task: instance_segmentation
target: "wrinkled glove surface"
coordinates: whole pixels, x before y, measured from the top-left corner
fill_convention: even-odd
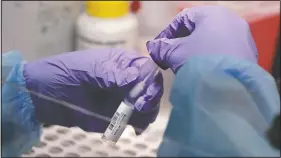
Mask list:
[[[257,63],[257,50],[247,22],[234,13],[221,6],[202,6],[185,9],[177,15],[169,26],[165,29],[154,39],[147,42],[147,48],[153,60],[163,69],[171,68],[175,73],[191,56],[200,54],[203,55],[207,54],[228,55],[241,58],[254,63]]]
[[[139,55],[135,52],[121,49],[90,49],[86,50],[67,53],[36,61],[27,63],[24,67],[24,75],[26,86],[29,90],[41,95],[49,97],[58,101],[63,101],[80,107],[106,117],[111,118],[124,97],[134,85],[145,77],[155,65],[151,59]],[[51,124],[60,125],[68,127],[77,126],[87,131],[96,132],[104,132],[110,122],[98,118],[92,117],[60,105],[62,103],[43,98],[37,95],[31,94],[32,101],[35,107],[35,116],[41,122]],[[134,128],[146,129],[148,125],[154,121],[159,111],[159,102],[163,92],[163,79],[160,73],[137,101],[135,106],[144,106],[140,111],[136,110],[129,122]],[[139,135],[143,130],[136,132]]]

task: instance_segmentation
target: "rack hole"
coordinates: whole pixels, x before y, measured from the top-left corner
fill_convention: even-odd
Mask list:
[[[58,128],[56,132],[60,134],[64,134],[68,133],[69,130],[66,128],[59,128],[59,130]]]
[[[109,155],[109,154],[103,151],[97,151],[96,154],[100,156],[105,156],[105,157]]]
[[[80,152],[87,152],[91,151],[91,148],[85,145],[81,145],[83,146],[79,146],[78,149]]]
[[[65,157],[79,157],[81,156],[75,153],[67,153],[66,152]]]
[[[44,137],[44,138],[49,141],[54,141],[58,139],[59,138],[55,135],[49,134]]]
[[[136,146],[135,147],[142,150],[146,149],[148,146],[144,144],[138,143],[134,145]]]
[[[86,135],[84,134],[77,134],[72,137],[76,140],[81,140],[86,138]]]
[[[52,157],[50,155],[46,154],[40,154],[36,155],[36,157]]]
[[[59,147],[51,147],[49,150],[50,153],[54,154],[58,154],[62,152],[63,150]]]
[[[135,156],[136,154],[137,153],[131,150],[124,150],[124,153],[130,156]]]
[[[71,140],[65,140],[61,142],[61,145],[65,147],[67,147],[75,145],[75,142]]]

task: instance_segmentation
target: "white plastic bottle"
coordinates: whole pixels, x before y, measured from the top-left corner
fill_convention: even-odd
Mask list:
[[[76,49],[81,50],[89,48],[102,47],[118,47],[131,49],[135,49],[136,47],[138,36],[138,23],[137,19],[135,15],[130,13],[130,7],[128,1],[86,1],[86,11],[78,18],[76,32]]]

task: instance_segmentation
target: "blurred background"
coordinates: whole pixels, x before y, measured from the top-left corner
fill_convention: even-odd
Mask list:
[[[23,52],[27,60],[32,60],[51,55],[65,52],[75,50],[74,42],[75,34],[75,25],[79,17],[85,10],[85,3],[82,1],[32,1],[3,1],[3,9],[2,16],[3,20],[2,22],[3,46],[2,53],[14,49],[18,49]],[[154,36],[171,21],[176,12],[174,7],[169,3],[176,3],[174,2],[141,2],[141,4],[135,4],[131,5],[131,10],[137,14],[140,25],[140,31],[145,35],[150,35]]]
[[[34,60],[53,55],[80,49],[92,47],[102,47],[106,46],[123,47],[130,49],[138,50],[142,55],[148,55],[146,51],[145,42],[149,39],[154,38],[162,29],[166,27],[179,10],[177,6],[178,2],[174,1],[172,2],[142,1],[144,2],[136,1],[132,2],[128,1],[129,5],[129,12],[124,16],[128,19],[121,19],[118,17],[110,18],[113,20],[104,19],[101,17],[88,15],[87,4],[82,1],[3,1],[2,14],[2,54],[11,50],[20,50],[23,54],[25,59],[28,61]],[[164,74],[166,78],[165,83],[167,87],[170,87],[173,76],[172,71],[168,71]],[[106,41],[118,43],[118,40],[127,40],[130,44],[133,40],[135,44],[121,45],[107,45]],[[163,104],[168,104],[168,88],[166,88],[167,91],[163,100]],[[103,44],[96,42],[98,41],[105,40]],[[108,30],[113,30],[116,32],[108,32]],[[91,6],[94,9],[98,6]],[[105,7],[100,9],[106,10]],[[83,35],[83,39],[79,38]],[[88,40],[82,40],[86,38]]]
[[[148,55],[145,46],[146,41],[153,38],[170,23],[173,17],[184,8],[203,5],[222,5],[234,11],[248,21],[259,52],[259,64],[265,69],[270,72],[272,71],[272,66],[275,60],[275,52],[277,41],[277,35],[279,34],[280,12],[280,1],[182,1],[167,1],[163,2],[153,1],[127,1],[130,7],[125,16],[127,19],[118,17],[118,12],[109,20],[98,15],[90,15],[91,10],[97,10],[98,6],[102,10],[106,10],[105,6],[86,5],[84,1],[3,1],[2,22],[2,53],[12,50],[19,50],[24,54],[24,58],[29,61],[65,52],[92,47],[122,47],[137,50],[144,55]],[[165,84],[169,87],[173,77],[170,72],[165,72]],[[125,40],[125,44],[114,44]],[[167,92],[170,88],[164,88]]]
[[[65,52],[75,50],[75,30],[78,19],[85,10],[85,2],[81,1],[3,1],[2,22],[2,52],[17,49],[23,52],[26,60],[32,60],[47,56]],[[265,69],[270,70],[274,54],[280,19],[280,1],[233,1],[229,2],[223,1],[172,1],[168,2],[146,1],[141,2],[140,1],[130,2],[130,7],[131,13],[137,17],[138,23],[138,34],[137,38],[138,43],[135,47],[144,53],[146,52],[144,45],[145,41],[154,37],[169,23],[175,14],[184,8],[201,5],[209,5],[216,4],[225,6],[233,10],[246,19],[249,23],[260,54],[259,62]]]
[[[125,16],[127,19],[118,17],[118,11],[115,16],[109,20],[98,15],[90,15],[91,10],[97,10],[98,6],[102,10],[106,10],[105,6],[86,5],[84,1],[3,1],[2,22],[2,53],[12,50],[19,50],[24,54],[24,58],[29,61],[65,52],[92,47],[122,47],[137,50],[144,55],[148,55],[145,46],[146,41],[153,38],[170,23],[173,17],[184,8],[202,5],[222,5],[234,11],[248,21],[259,52],[259,64],[265,69],[270,72],[272,71],[272,66],[275,60],[275,52],[277,41],[277,35],[279,34],[280,12],[280,1],[182,1],[167,1],[163,2],[153,1],[127,1],[130,7]],[[169,71],[165,73],[165,92],[164,103],[168,102],[167,96],[173,75]],[[125,44],[114,45],[114,43],[121,43],[125,40]]]
[[[103,17],[106,15],[99,15],[95,12],[95,8],[103,9],[107,6],[96,6],[87,4],[83,1],[2,1],[2,53],[14,50],[20,50],[27,61],[34,60],[53,55],[80,49],[95,47],[124,47],[130,49],[138,50],[142,55],[148,55],[145,46],[146,41],[153,38],[170,23],[174,16],[183,9],[195,6],[204,5],[222,5],[234,11],[248,21],[259,52],[259,64],[269,72],[276,71],[280,72],[280,68],[273,68],[273,65],[280,67],[280,64],[275,64],[280,57],[275,51],[280,43],[278,40],[280,21],[280,1],[161,1],[127,1],[129,4],[129,8],[124,17],[118,16],[118,11],[109,19]],[[165,92],[161,103],[163,108],[161,115],[166,118],[168,114],[170,105],[168,100],[170,87],[173,79],[173,75],[171,71],[165,71],[164,76]],[[127,152],[128,156],[135,156],[138,154],[134,154]],[[148,152],[155,157],[155,152]],[[140,153],[142,148],[139,144]],[[99,156],[106,156],[100,153]],[[153,134],[154,136],[160,134]]]

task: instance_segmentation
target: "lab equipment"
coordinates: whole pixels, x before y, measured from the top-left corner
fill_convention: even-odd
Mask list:
[[[138,36],[138,23],[137,19],[135,15],[130,13],[130,7],[128,1],[86,1],[86,12],[82,13],[79,17],[77,21],[76,32],[76,49],[81,50],[89,48],[102,47],[118,47],[130,49],[135,49]]]
[[[153,60],[163,69],[171,68],[175,73],[192,55],[203,54],[225,54],[231,56],[238,57],[257,64],[257,59],[258,53],[253,38],[249,29],[249,26],[245,20],[229,10],[221,6],[201,6],[185,9],[176,16],[171,24],[165,29],[153,40],[147,42],[147,48]]]
[[[19,62],[20,54],[10,53],[3,54],[3,60],[13,63],[13,60],[18,61],[15,65],[11,64],[9,68],[10,72],[6,71],[8,76],[4,83],[2,96],[3,100],[2,105],[2,123],[5,122],[5,129],[2,129],[4,140],[3,149],[5,149],[5,155],[17,156],[37,142],[40,135],[40,127],[41,123],[60,125],[67,127],[77,126],[86,131],[97,132],[103,133],[106,128],[109,120],[104,119],[100,116],[112,116],[128,90],[138,82],[144,79],[155,65],[152,60],[146,57],[142,57],[135,53],[115,48],[117,49],[93,49],[67,53],[31,62],[24,63],[23,61]],[[138,104],[144,107],[139,111],[135,111],[129,123],[141,135],[140,129],[145,130],[149,124],[153,122],[158,114],[159,110],[159,102],[163,92],[163,79],[160,73],[155,81],[147,88],[150,90],[144,93],[147,98],[139,101]],[[28,92],[13,87],[9,83],[15,84],[28,89]],[[101,115],[96,117],[86,114],[91,111]],[[69,106],[60,106],[68,103],[76,106],[70,109]],[[58,99],[59,102],[53,101]],[[52,99],[45,99],[47,97]]]
[[[149,127],[143,134],[139,136],[135,136],[134,128],[126,128],[121,138],[116,145],[111,145],[104,142],[101,139],[102,134],[98,133],[86,132],[76,127],[72,128],[67,128],[57,125],[42,129],[41,143],[33,147],[30,151],[23,154],[22,157],[156,157],[157,149],[162,139],[163,132],[165,128],[167,121],[167,117],[161,113],[153,124],[154,125]]]
[[[173,107],[165,133],[163,140],[158,151],[158,156],[181,157],[189,156],[192,157],[201,157],[205,156],[216,157],[223,157],[227,156],[236,157],[280,157],[280,149],[279,151],[272,147],[267,139],[266,132],[270,127],[275,116],[280,113],[280,98],[278,94],[275,82],[271,75],[255,63],[252,63],[242,59],[225,55],[213,55],[215,54],[204,55],[200,54],[195,56],[190,57],[177,73],[171,92],[170,100]]]
[[[137,100],[140,96],[147,88],[148,86],[155,77],[159,74],[159,70],[157,68],[153,70],[152,70],[150,74],[146,76],[144,80],[136,84],[128,94],[126,98],[121,103],[113,116],[111,121],[105,132],[102,137],[102,139],[106,142],[111,144],[115,144],[119,139],[124,131],[129,120],[135,108],[135,104]],[[139,112],[142,108],[143,107],[136,107],[136,108]]]

